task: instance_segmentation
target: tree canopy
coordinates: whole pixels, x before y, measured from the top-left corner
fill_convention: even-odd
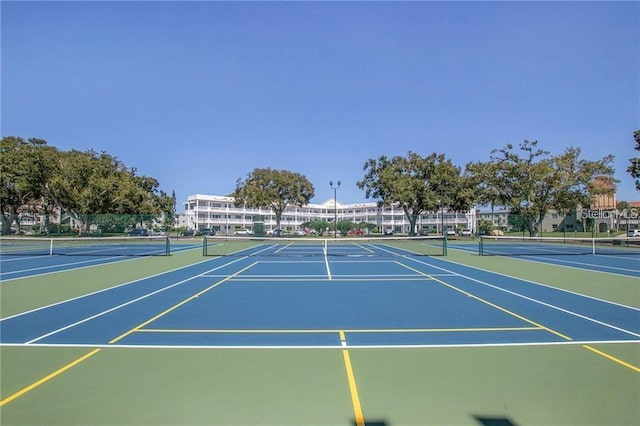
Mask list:
[[[567,148],[561,155],[551,156],[549,152],[537,148],[538,142],[526,140],[516,149],[510,144],[503,148],[494,150],[489,161],[484,163],[472,163],[466,166],[475,184],[479,200],[486,201],[510,208],[512,214],[520,215],[531,235],[536,235],[545,214],[552,209],[566,213],[580,205],[589,205],[593,195],[615,191],[615,184],[613,164],[613,156],[609,155],[597,161],[589,161],[580,158],[581,149],[573,147]]]
[[[97,153],[92,150],[84,152],[73,150],[65,152],[48,145],[46,141],[39,139],[24,140],[18,137],[9,136],[3,138],[0,144],[0,189],[2,233],[8,233],[11,225],[17,218],[19,209],[27,205],[33,205],[35,210],[45,210],[49,212],[55,207],[71,215],[80,225],[80,232],[86,232],[89,224],[87,219],[88,215],[105,214],[114,214],[147,215],[153,217],[161,214],[172,215],[175,211],[175,196],[171,197],[159,189],[159,182],[152,177],[138,175],[135,169],[127,167],[123,162],[105,152]]]
[[[17,220],[20,208],[26,205],[32,205],[36,207],[42,203],[38,202],[44,199],[44,205],[48,204],[45,197],[48,181],[60,170],[57,162],[58,152],[55,148],[47,146],[46,141],[34,138],[26,140],[18,137],[9,136],[3,138],[0,142],[0,202],[2,233],[7,234],[12,223]]]
[[[411,151],[404,157],[398,156],[391,158],[384,156],[374,159],[368,159],[363,168],[365,174],[363,180],[356,183],[358,187],[365,190],[365,197],[377,199],[381,205],[391,205],[396,204],[401,207],[410,223],[411,234],[415,234],[416,218],[422,213],[428,211],[435,211],[441,208],[446,207],[456,210],[468,210],[473,204],[471,187],[467,182],[467,178],[461,175],[461,170],[442,154],[433,153],[425,157]]]
[[[630,159],[630,163],[627,169],[628,173],[635,179],[635,186],[638,191],[640,191],[640,158],[635,157]],[[640,129],[635,131],[633,135],[635,143],[634,149],[637,151],[640,151]]]
[[[277,228],[280,228],[282,215],[287,206],[302,206],[308,203],[314,195],[314,187],[304,175],[286,170],[279,170],[268,168],[256,168],[243,180],[239,178],[236,183],[236,188],[233,194],[236,206],[245,206],[255,208],[270,208],[275,214]]]

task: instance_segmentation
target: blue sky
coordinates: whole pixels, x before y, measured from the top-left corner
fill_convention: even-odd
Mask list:
[[[258,166],[285,169],[303,174],[315,185],[315,203],[334,196],[328,181],[342,180],[337,199],[349,203],[367,201],[357,186],[367,159],[394,155],[443,153],[461,167],[470,161],[488,161],[491,150],[530,139],[555,154],[570,146],[581,146],[584,159],[595,160],[614,153],[619,184],[618,199],[640,200],[626,169],[630,158],[640,154],[633,149],[633,131],[640,128],[640,2],[87,2],[0,2],[2,30],[2,136],[41,137],[57,148],[106,151],[142,173],[157,178],[163,190],[176,192],[179,212],[188,194],[229,194],[237,181]]]

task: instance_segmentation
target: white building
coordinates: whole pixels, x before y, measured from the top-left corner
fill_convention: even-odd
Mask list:
[[[302,230],[304,223],[316,220],[326,220],[332,224],[336,217],[338,221],[350,221],[356,224],[363,223],[373,223],[380,232],[409,233],[409,222],[403,210],[399,206],[379,207],[376,202],[352,204],[344,204],[330,199],[320,204],[310,204],[300,207],[286,207],[280,225],[284,231]],[[235,207],[233,197],[214,195],[195,194],[189,196],[184,205],[185,211],[186,227],[193,229],[211,228],[222,234],[231,234],[240,229],[251,229],[256,215],[263,219],[265,231],[276,228],[275,215],[271,209],[257,208],[249,208],[245,206]],[[442,233],[442,229],[470,229],[475,231],[475,209],[462,213],[451,212],[444,209],[444,211],[430,212],[420,215],[416,223],[418,232],[431,233]]]

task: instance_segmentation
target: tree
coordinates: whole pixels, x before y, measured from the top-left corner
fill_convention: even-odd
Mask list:
[[[468,187],[460,173],[460,169],[442,154],[432,153],[427,158],[410,151],[406,157],[397,156],[390,159],[386,156],[368,160],[363,167],[365,174],[363,180],[357,182],[358,187],[365,190],[365,197],[378,199],[380,205],[387,205],[397,204],[402,208],[410,224],[410,234],[415,235],[416,229],[416,222],[419,215],[427,211],[435,211],[444,207],[449,207],[455,209],[469,208],[468,191],[462,189]]]
[[[130,169],[116,158],[104,152],[99,154],[92,150],[84,152],[73,150],[59,155],[59,171],[49,180],[47,196],[55,201],[56,205],[72,216],[80,225],[79,233],[87,232],[93,214],[120,214],[137,215],[132,225],[153,219],[160,213],[160,197],[157,193],[159,184],[156,179],[145,176],[138,176],[135,169]]]
[[[492,217],[493,219],[494,208],[500,205],[501,200],[500,187],[498,180],[499,176],[496,163],[482,163],[468,163],[466,166],[466,175],[468,178],[471,186],[475,191],[475,201],[479,204],[484,206],[489,205],[491,210]]]
[[[627,169],[628,173],[635,179],[635,186],[638,191],[640,191],[640,158],[635,157],[630,159],[630,164]],[[634,132],[635,147],[633,148],[637,151],[640,151],[640,129]]]
[[[18,137],[8,136],[1,139],[0,146],[0,219],[2,226],[2,234],[10,234],[10,227],[17,220],[20,208],[26,205],[46,208],[49,204],[45,195],[48,181],[58,170],[56,161],[58,152],[54,147],[48,146],[45,140],[33,138],[26,140]]]
[[[235,207],[244,205],[254,208],[270,208],[275,215],[277,229],[280,229],[282,215],[287,206],[302,206],[309,203],[310,199],[314,197],[314,187],[306,177],[300,174],[285,170],[277,170],[269,168],[257,168],[248,174],[245,180],[237,179],[236,188],[233,194]]]
[[[47,216],[56,208],[69,214],[79,223],[81,232],[87,232],[90,220],[98,220],[105,228],[116,229],[151,220],[161,213],[172,222],[175,215],[175,193],[171,197],[159,189],[159,181],[150,177],[137,175],[135,168],[129,168],[115,157],[103,152],[99,154],[91,150],[84,152],[75,150],[63,152],[47,145],[46,141],[34,138],[26,140],[18,137],[9,136],[2,139],[0,146],[0,219],[2,223],[2,233],[9,233],[11,225],[18,220],[19,212],[27,210],[45,215],[43,229],[47,229]],[[114,218],[114,215],[135,215],[132,219]],[[98,219],[90,217],[98,214],[106,215]]]
[[[493,150],[490,161],[476,165],[474,170],[490,170],[492,175],[476,173],[474,179],[488,188],[489,193],[497,195],[497,202],[501,205],[509,208],[512,214],[520,215],[531,235],[536,235],[545,214],[552,209],[564,212],[574,209],[579,205],[588,205],[594,195],[614,191],[616,182],[613,176],[613,156],[609,155],[597,161],[580,160],[580,148],[569,147],[562,155],[553,156],[537,147],[538,142],[526,140],[518,146],[522,154],[518,154],[511,143],[502,149]]]
[[[336,223],[336,228],[340,235],[347,235],[348,232],[353,230],[356,229],[356,225],[351,221],[347,220],[341,220]]]
[[[311,229],[315,231],[318,236],[322,236],[329,226],[329,222],[325,220],[314,220],[312,221],[303,223],[303,227]]]
[[[176,211],[176,198],[175,191],[172,191],[170,196],[163,191],[160,191],[160,194],[158,200],[160,210],[163,217],[163,227],[168,230],[173,227],[175,223]]]

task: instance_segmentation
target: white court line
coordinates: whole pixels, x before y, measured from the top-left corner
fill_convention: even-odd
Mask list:
[[[579,262],[561,259],[551,258],[540,256],[525,255],[523,256],[519,256],[522,260],[567,267],[568,268],[578,269],[582,271],[593,272],[598,272],[627,277],[629,277],[629,275],[609,271],[607,270],[633,272],[638,272],[638,269],[629,269],[606,265],[597,264],[585,262]],[[599,255],[605,258],[610,258],[613,256],[605,255]],[[571,266],[572,265],[576,265],[591,266],[588,268],[577,266]],[[570,266],[562,265],[566,263]]]
[[[13,275],[21,273],[58,268],[66,268],[70,266],[85,264],[90,263],[94,263],[94,265],[87,265],[82,267],[65,269],[36,274],[20,277],[6,279],[2,278],[2,282],[19,279],[36,277],[39,276],[62,272],[68,272],[89,267],[111,264],[123,261],[137,260],[138,259],[124,258],[120,256],[111,256],[113,257],[101,258],[96,258],[88,260],[54,265],[50,265],[34,268],[24,269],[2,273],[2,275]],[[33,259],[33,256],[28,258],[24,258],[22,260]],[[113,259],[119,259],[121,260],[110,261]]]
[[[23,312],[6,317],[0,319],[0,323],[7,320],[42,310],[57,306],[58,305],[88,297],[115,289],[142,281],[147,279],[152,278],[184,269],[204,263],[212,261],[212,259],[205,259],[205,260],[195,263],[165,271],[155,274],[130,281],[111,287],[99,290],[51,304],[36,308]]]
[[[2,283],[6,282],[43,276],[51,274],[69,272],[99,266],[116,264],[117,263],[132,261],[145,259],[144,256],[131,257],[115,256],[110,256],[102,258],[98,257],[84,261],[59,264],[27,269],[22,269],[17,271],[3,272],[2,275],[8,275],[39,270],[42,270],[58,268],[63,268],[63,269],[25,276],[5,279],[0,280]],[[7,259],[3,258],[0,264],[7,261],[20,260],[26,260],[33,259],[35,256],[27,256],[29,257]],[[67,266],[79,265],[86,263],[94,263],[96,264],[72,268],[67,268]],[[192,247],[188,248],[181,248],[174,251],[179,252],[196,249],[199,247]],[[51,256],[43,256],[47,258]],[[108,263],[104,261],[108,259]]]
[[[323,250],[324,257],[327,273],[328,279],[331,280],[332,280],[332,276],[331,272],[328,258],[326,246]]]
[[[46,344],[36,343],[27,345],[23,343],[1,343],[0,347],[34,347],[108,349],[133,349],[146,350],[169,349],[193,349],[197,350],[210,349],[216,350],[225,349],[239,350],[237,349],[256,350],[269,349],[273,350],[326,349],[344,349],[342,344],[332,345],[236,345],[149,345],[113,344]],[[349,344],[348,347],[354,349],[378,349],[395,348],[399,349],[460,348],[511,347],[569,346],[597,345],[606,344],[639,344],[640,340],[599,340],[566,341],[533,342],[495,343],[444,344],[371,345],[357,345]]]

